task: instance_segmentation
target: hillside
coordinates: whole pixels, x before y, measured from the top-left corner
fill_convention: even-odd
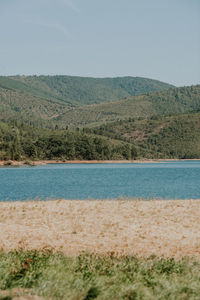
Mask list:
[[[99,103],[101,102],[108,101],[117,100],[121,98],[133,96],[143,94],[149,92],[163,90],[173,86],[168,84],[155,80],[145,78],[135,77],[100,78],[79,77],[73,76],[61,76],[24,76],[22,77],[18,76],[10,77],[18,82],[28,85],[32,89],[36,89],[41,91],[48,92],[55,96],[58,99],[67,100],[73,104],[80,104],[78,105],[87,104]]]
[[[126,99],[122,99],[117,101],[78,107],[76,108],[72,108],[54,119],[62,125],[67,124],[73,126],[77,126],[81,127],[86,126],[92,127],[103,123],[130,118],[146,118],[152,116],[167,115],[199,110],[200,108],[200,84],[195,86],[177,88],[171,88],[167,90],[158,92],[154,92],[143,95],[133,97]]]
[[[166,89],[173,86],[156,80],[137,77],[128,77],[106,78],[94,78],[84,77],[66,76],[16,76],[6,77],[0,76],[0,87],[8,89],[16,90],[20,92],[24,92],[37,97],[55,101],[63,101],[69,104],[78,105],[90,104],[116,100],[123,98],[142,94],[154,91],[158,91]]]
[[[200,112],[196,112],[198,113],[182,114],[164,117],[154,117],[146,119],[129,119],[122,121],[106,124],[92,129],[86,128],[85,132],[92,133],[127,143],[135,147],[137,154],[135,154],[136,157],[149,158],[200,158]]]
[[[15,120],[20,120],[29,124],[33,124],[37,126],[51,127],[55,127],[55,121],[51,122],[51,120],[64,113],[68,111],[72,106],[61,101],[54,101],[43,98],[40,98],[27,93],[28,92],[22,92],[12,89],[0,88],[0,120],[4,121]]]
[[[183,114],[163,117],[154,117],[142,119],[132,119],[122,120],[104,125],[94,128],[85,128],[73,131],[68,129],[62,130],[58,129],[54,130],[31,127],[19,122],[14,122],[6,123],[0,122],[0,160],[5,160],[14,159],[18,160],[31,159],[63,159],[61,160],[72,159],[96,160],[113,159],[117,160],[126,159],[136,159],[151,158],[155,159],[174,158],[200,158],[200,112],[195,113]]]
[[[127,144],[120,141],[113,141],[110,139],[82,131],[56,130],[45,129],[28,126],[20,122],[13,121],[9,123],[0,122],[0,160],[24,160],[29,159],[33,160],[52,159],[62,159],[60,160],[72,159],[89,160],[96,159],[100,160],[109,159],[127,159]],[[134,145],[132,153],[134,154]]]
[[[0,87],[0,120],[6,121],[15,119],[20,120],[29,124],[37,126],[41,126],[53,128],[57,125],[61,128],[65,128],[67,125],[73,128],[86,126],[93,127],[108,122],[130,118],[145,118],[150,116],[176,114],[191,111],[195,111],[200,109],[200,85],[178,88],[172,88],[162,91],[149,93],[129,98],[125,98],[120,100],[110,101],[98,104],[76,106],[59,99],[50,99],[32,95],[28,90],[22,91],[16,90],[13,85],[10,88]],[[9,85],[1,80],[0,80],[0,85],[3,86]],[[15,80],[8,79],[12,81],[14,85]]]

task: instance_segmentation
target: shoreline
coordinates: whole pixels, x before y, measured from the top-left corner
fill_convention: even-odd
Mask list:
[[[9,161],[4,160],[0,160],[0,166],[20,166],[27,165],[34,166],[50,164],[106,164],[110,163],[113,164],[117,164],[128,163],[126,164],[135,163],[161,163],[179,161],[196,161],[200,160],[200,159],[196,158],[198,159],[147,159],[127,160],[35,160],[31,161],[23,160],[25,161],[7,160]]]

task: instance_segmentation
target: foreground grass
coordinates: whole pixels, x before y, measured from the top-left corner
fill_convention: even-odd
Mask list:
[[[0,299],[12,299],[16,294],[16,290],[21,295],[27,295],[27,293],[35,295],[39,295],[47,299],[128,299],[199,299],[200,291],[200,261],[189,258],[183,258],[177,261],[172,258],[169,259],[152,256],[146,259],[129,256],[114,257],[112,253],[105,255],[99,255],[83,254],[73,258],[68,257],[61,253],[53,253],[46,251],[41,252],[33,251],[16,251],[8,253],[0,252]]]

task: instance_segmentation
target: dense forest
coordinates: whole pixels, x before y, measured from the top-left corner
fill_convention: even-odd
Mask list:
[[[6,123],[0,122],[0,160],[24,160],[29,159],[33,160],[44,159],[59,159],[63,160],[72,159],[88,160],[97,159],[101,160],[108,159],[132,159],[136,158],[136,154],[135,147],[126,143],[113,142],[105,138],[92,134],[87,134],[83,131],[76,131],[72,132],[67,129],[63,130],[37,129],[39,128],[30,127],[24,124],[15,121],[10,123]]]
[[[31,127],[19,122],[14,121],[9,123],[0,122],[0,160],[24,160],[29,159],[33,160],[44,159],[57,159],[66,160],[70,159],[91,160],[95,159],[99,160],[140,159],[148,158],[151,159],[178,158],[182,159],[191,158],[200,158],[200,113],[191,113],[189,114],[182,114],[165,117],[157,117],[133,119],[129,119],[103,125],[93,128],[85,128],[73,130],[65,129],[46,129]]]

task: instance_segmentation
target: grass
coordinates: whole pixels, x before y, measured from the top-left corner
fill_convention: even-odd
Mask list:
[[[190,258],[184,258],[177,260],[152,256],[148,258],[139,258],[132,256],[123,256],[117,257],[110,253],[106,255],[94,255],[85,253],[73,258],[68,257],[61,253],[52,253],[49,251],[38,252],[34,250],[26,252],[22,251],[0,252],[0,299],[12,299],[17,293],[22,296],[29,295],[38,295],[47,299],[130,299],[191,299],[199,299],[200,291],[200,261]]]

